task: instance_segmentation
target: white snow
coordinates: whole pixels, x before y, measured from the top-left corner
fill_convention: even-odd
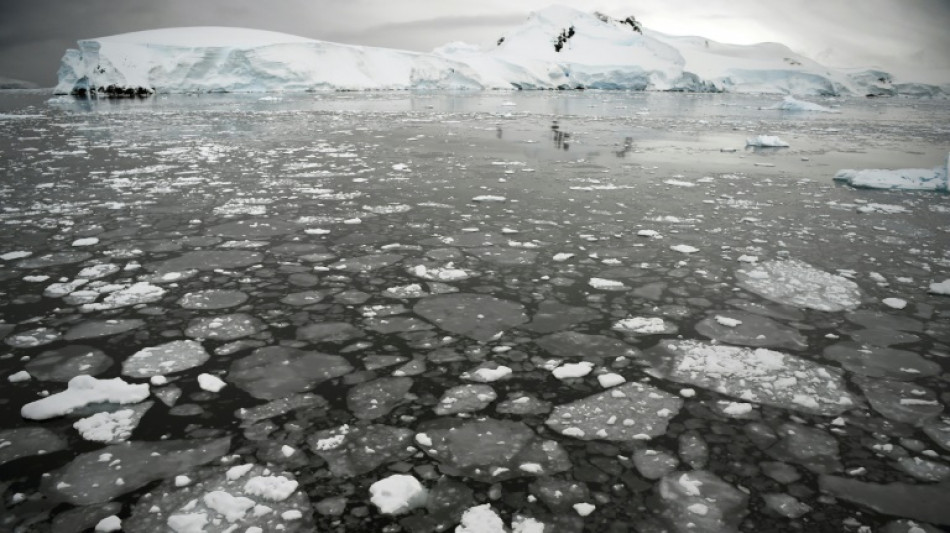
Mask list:
[[[21,416],[28,419],[37,420],[43,420],[67,414],[79,408],[95,403],[108,402],[120,404],[127,404],[141,402],[149,396],[149,384],[128,384],[120,378],[106,379],[100,380],[87,375],[81,375],[73,378],[68,382],[67,390],[58,393],[25,405],[21,409]]]
[[[737,275],[743,287],[768,299],[787,305],[831,312],[854,309],[862,303],[862,293],[857,284],[846,278],[819,270],[809,264],[795,260],[770,261],[738,270]]]
[[[490,368],[480,368],[472,372],[467,373],[462,376],[465,379],[485,383],[497,381],[512,374],[513,370],[509,367],[502,365],[500,365],[494,369]]]
[[[416,478],[410,475],[396,474],[373,483],[370,488],[371,502],[378,507],[381,513],[394,515],[407,512],[425,505],[427,495],[427,491]]]
[[[340,44],[267,31],[216,27],[167,28],[82,40],[62,57],[56,93],[109,86],[165,92],[235,92],[392,89],[542,89],[565,88],[712,91],[814,95],[863,94],[877,90],[878,77],[826,67],[779,44],[732,45],[697,37],[672,36],[645,29],[642,34],[616,20],[602,20],[592,14],[561,6],[552,6],[533,13],[526,22],[505,32],[503,42],[484,48],[456,41],[426,53]],[[569,27],[575,31],[558,52],[553,44]],[[907,90],[923,89],[940,94],[939,86],[910,85]],[[893,84],[888,90],[899,91],[903,84]],[[392,168],[404,172],[403,163]],[[506,101],[502,108],[515,108]]]
[[[32,255],[32,252],[28,251],[15,251],[11,252],[0,254],[0,259],[7,261],[19,259],[28,257]]]
[[[777,136],[761,135],[755,137],[749,138],[746,141],[747,146],[760,147],[789,147],[789,144]]]
[[[737,319],[732,318],[719,315],[716,315],[714,318],[716,322],[724,326],[732,328],[736,327],[742,324],[742,321]]]

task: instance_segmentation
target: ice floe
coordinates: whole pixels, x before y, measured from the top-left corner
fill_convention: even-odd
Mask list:
[[[832,312],[854,309],[862,304],[862,293],[857,284],[846,278],[819,270],[804,262],[795,260],[769,261],[737,270],[736,274],[740,286],[763,297],[776,302],[792,306]]]
[[[683,404],[682,399],[651,386],[639,383],[627,383],[589,397],[555,407],[546,422],[549,427],[565,436],[585,440],[594,440],[598,439],[620,441],[646,440],[665,433],[670,420],[677,415]]]
[[[141,402],[149,396],[149,384],[128,384],[120,378],[106,379],[100,380],[87,375],[79,375],[69,380],[66,390],[27,404],[21,408],[21,416],[28,419],[43,420],[67,414],[87,405],[106,402],[114,403],[122,405]]]
[[[666,341],[647,352],[653,365],[649,372],[663,378],[712,390],[742,400],[808,413],[827,415],[836,415],[857,406],[848,391],[841,370],[824,366],[796,356],[762,348],[756,349],[711,344],[697,341]]]
[[[843,169],[835,173],[834,180],[843,182],[855,188],[872,189],[886,189],[925,190],[946,192],[950,191],[950,185],[948,185],[948,169],[947,164],[930,169],[915,168],[901,169],[865,169],[861,170]],[[950,163],[950,155],[947,162]]]
[[[426,504],[427,491],[413,475],[395,474],[373,483],[370,487],[370,501],[378,508],[381,513],[393,515],[406,513],[416,508],[422,507]]]
[[[175,373],[201,366],[211,357],[199,342],[192,340],[177,340],[156,346],[145,348],[128,357],[122,364],[122,374],[128,376],[136,378],[144,378]]]

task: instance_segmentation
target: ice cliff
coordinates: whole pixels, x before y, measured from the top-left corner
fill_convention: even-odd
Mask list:
[[[196,27],[144,31],[79,41],[79,48],[67,50],[61,62],[57,92],[78,94],[101,93],[129,95],[157,92],[236,92],[425,89],[610,89],[672,91],[774,93],[806,95],[868,94],[877,95],[906,94],[935,96],[950,94],[950,86],[895,83],[889,73],[871,70],[851,72],[827,68],[779,44],[729,45],[698,37],[677,37],[643,29],[628,22],[554,5],[531,15],[525,23],[507,33],[490,50],[463,43],[451,43],[428,53],[339,44],[272,32],[236,28]]]

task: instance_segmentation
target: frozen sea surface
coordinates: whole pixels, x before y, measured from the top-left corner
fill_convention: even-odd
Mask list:
[[[835,172],[848,168],[928,168],[945,164],[950,145],[950,104],[944,101],[828,99],[815,102],[836,113],[786,112],[779,97],[589,92],[568,93],[212,95],[85,101],[28,93],[0,94],[0,113],[23,115],[0,125],[0,531],[70,532],[120,526],[127,531],[478,531],[612,532],[715,531],[937,531],[950,525],[945,503],[950,497],[950,298],[940,289],[950,278],[950,196],[934,191],[857,190],[834,183]],[[747,146],[747,139],[780,137],[789,147]]]

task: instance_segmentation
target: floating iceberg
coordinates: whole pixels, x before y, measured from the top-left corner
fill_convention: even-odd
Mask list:
[[[866,189],[889,189],[922,190],[950,192],[950,181],[948,181],[948,165],[950,165],[950,155],[947,164],[930,169],[915,168],[911,169],[866,169],[862,170],[844,169],[838,171],[834,176],[834,180],[843,182],[852,187]]]
[[[786,96],[781,103],[779,103],[762,109],[802,112],[804,112],[838,113],[838,111],[832,109],[815,103],[799,100],[791,96]]]

